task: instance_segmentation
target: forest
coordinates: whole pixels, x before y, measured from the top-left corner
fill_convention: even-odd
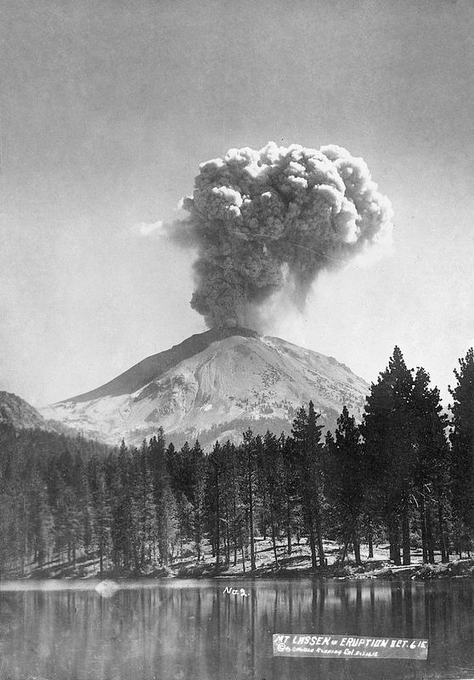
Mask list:
[[[138,449],[123,444],[115,449],[85,439],[38,430],[18,430],[7,424],[0,425],[0,578],[42,574],[42,568],[53,560],[68,566],[70,575],[81,575],[80,563],[95,559],[100,574],[140,575],[167,568],[184,550],[199,565],[205,550],[211,553],[216,574],[227,565],[240,563],[245,573],[256,572],[256,538],[269,538],[277,571],[283,545],[288,556],[304,536],[310,549],[312,570],[326,566],[325,542],[329,539],[339,544],[339,559],[361,564],[361,545],[368,547],[369,558],[378,542],[386,541],[393,564],[410,564],[412,547],[421,548],[423,563],[435,562],[435,551],[443,561],[470,551],[474,522],[474,354],[471,348],[454,371],[455,384],[450,390],[452,402],[447,413],[442,407],[439,392],[423,368],[408,369],[400,349],[396,346],[387,366],[370,389],[362,422],[358,424],[344,406],[335,431],[325,433],[312,403],[301,406],[293,422],[291,436],[268,433],[256,436],[248,428],[239,444],[216,442],[212,450],[204,453],[197,441],[178,448],[167,442],[161,429]]]

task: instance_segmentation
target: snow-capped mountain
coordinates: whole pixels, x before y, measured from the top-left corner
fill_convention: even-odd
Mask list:
[[[137,444],[156,433],[160,426],[175,445],[198,438],[202,445],[209,445],[218,440],[238,440],[249,426],[254,433],[263,433],[268,429],[278,434],[282,431],[289,433],[298,408],[312,401],[322,416],[321,422],[332,430],[344,404],[359,419],[370,386],[334,359],[274,337],[262,337],[253,331],[241,328],[216,328],[193,336],[171,349],[147,358],[113,380],[92,391],[41,409],[44,417],[58,420],[90,437],[95,437],[112,444],[118,444],[123,437],[127,443]]]

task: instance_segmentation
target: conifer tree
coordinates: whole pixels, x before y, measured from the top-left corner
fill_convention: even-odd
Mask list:
[[[447,425],[447,417],[443,413],[438,389],[429,387],[429,374],[422,368],[418,368],[414,378],[411,402],[411,411],[416,459],[413,475],[414,495],[419,514],[421,531],[423,558],[423,562],[434,562],[434,552],[436,543],[439,545],[443,562],[448,560],[446,531],[449,514],[449,450],[445,432]],[[434,532],[437,527],[437,538]]]
[[[10,485],[0,478],[0,579],[13,570],[17,571],[18,565],[18,551],[17,538],[15,530],[15,494]]]
[[[216,570],[220,565],[221,534],[220,527],[221,523],[220,516],[222,500],[222,486],[221,482],[222,474],[222,448],[217,440],[212,451],[209,455],[209,462],[208,473],[206,481],[207,517],[207,523],[209,536],[212,548],[212,554],[215,559]]]
[[[192,515],[191,522],[197,554],[197,560],[201,560],[201,545],[204,531],[205,511],[205,498],[206,476],[207,460],[203,451],[197,440],[191,451],[192,469],[192,474],[191,495],[190,500],[192,507]]]
[[[134,524],[133,519],[132,496],[133,481],[131,475],[130,453],[123,440],[118,457],[113,468],[113,477],[111,486],[112,512],[111,534],[112,546],[112,557],[115,567],[128,571],[132,568],[134,553]]]
[[[176,518],[178,529],[180,550],[182,550],[183,542],[190,539],[192,534],[191,521],[192,509],[190,499],[192,483],[191,476],[191,469],[192,465],[189,445],[186,441],[180,450],[176,450],[171,443],[166,451],[167,469],[169,473],[169,479],[170,487],[176,506]]]
[[[142,571],[153,562],[154,545],[157,538],[157,521],[153,490],[153,486],[149,464],[147,445],[144,441],[141,448],[135,452],[134,458],[136,483],[133,492],[134,513],[135,517],[135,524],[137,535],[137,561],[136,568],[140,571]]]
[[[226,544],[226,557],[229,562],[231,551],[233,552],[233,564],[236,565],[238,560],[238,553],[240,549],[243,569],[246,570],[245,553],[249,540],[247,523],[248,515],[248,509],[246,501],[247,493],[247,483],[245,475],[244,459],[241,446],[237,447],[228,440],[222,447],[222,479],[221,486],[224,510]]]
[[[285,521],[285,481],[284,466],[282,446],[282,440],[277,439],[275,435],[267,431],[264,437],[261,449],[260,463],[261,471],[260,477],[263,488],[262,493],[262,505],[266,506],[268,514],[275,563],[278,567],[277,542],[281,529]]]
[[[301,500],[299,492],[299,478],[298,467],[294,454],[294,443],[291,437],[286,437],[282,434],[279,439],[280,448],[282,453],[284,510],[284,523],[288,555],[292,555],[292,537],[295,529],[299,523],[299,517],[301,513]]]
[[[410,536],[409,513],[412,494],[412,476],[415,459],[413,453],[414,448],[411,406],[411,395],[413,387],[413,379],[411,371],[407,368],[400,349],[396,346],[386,370],[380,373],[377,383],[372,385],[366,404],[362,432],[364,436],[368,479],[370,489],[369,504],[371,514],[379,519],[386,527],[390,545],[390,556],[395,564],[400,564],[400,550],[403,546],[403,564],[410,564]]]
[[[459,368],[454,370],[457,383],[450,391],[453,401],[451,408],[452,415],[451,422],[452,468],[451,467],[453,505],[456,515],[464,524],[467,530],[472,533],[474,529],[474,351],[471,347],[464,358],[459,359]]]
[[[111,501],[110,495],[111,491],[111,487],[107,480],[111,477],[110,462],[93,460],[88,463],[88,477],[91,490],[93,509],[94,535],[95,540],[94,545],[99,557],[99,572],[101,577],[107,563],[111,547],[112,516]],[[107,475],[107,467],[110,471]]]
[[[258,445],[256,440],[250,428],[243,434],[243,443],[239,450],[242,452],[242,466],[244,473],[243,498],[247,508],[247,518],[248,532],[250,547],[250,568],[252,572],[256,570],[255,535],[255,501],[257,449]]]
[[[177,535],[177,511],[175,498],[172,492],[168,464],[168,460],[172,453],[166,451],[164,434],[161,427],[158,434],[150,440],[148,448],[148,456],[153,486],[153,492],[156,509],[157,524],[156,528],[159,554],[162,564],[167,565],[174,551]]]
[[[338,419],[334,438],[329,433],[326,441],[329,457],[327,464],[326,487],[327,498],[333,511],[336,530],[344,545],[343,554],[343,560],[350,542],[353,546],[356,565],[361,563],[360,547],[361,529],[361,519],[364,508],[365,482],[365,476],[363,452],[360,433],[354,418],[350,415],[345,405],[341,414]]]
[[[317,547],[320,567],[325,565],[322,528],[323,502],[323,463],[322,459],[323,447],[321,440],[321,434],[322,426],[317,423],[319,415],[315,413],[314,404],[310,401],[307,413],[303,406],[299,411],[293,423],[292,434],[294,456],[298,472],[302,499],[302,504],[306,527],[308,532],[312,563],[314,569],[317,565],[316,547]]]
[[[34,470],[28,485],[28,493],[30,505],[32,540],[32,545],[34,553],[34,561],[37,562],[39,567],[43,566],[53,539],[53,527],[54,523],[53,518],[48,502],[47,487],[38,469]]]

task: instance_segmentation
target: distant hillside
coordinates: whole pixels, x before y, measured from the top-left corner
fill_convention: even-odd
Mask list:
[[[9,424],[19,429],[28,428],[39,428],[46,429],[46,422],[43,416],[31,405],[16,395],[5,391],[0,391],[0,423]]]
[[[77,429],[68,426],[68,425],[53,419],[44,418],[39,411],[26,401],[15,394],[4,391],[0,391],[0,425],[9,425],[17,430],[30,429],[34,429],[45,430],[70,437],[76,438],[78,434]],[[90,438],[94,439],[93,434],[89,434]]]

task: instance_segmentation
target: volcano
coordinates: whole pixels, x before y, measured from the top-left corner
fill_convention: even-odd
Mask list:
[[[324,426],[333,429],[344,404],[359,421],[369,388],[368,384],[335,359],[290,343],[275,337],[263,337],[251,330],[243,328],[215,328],[201,334],[194,335],[170,349],[145,359],[109,382],[91,391],[41,409],[44,417],[57,420],[87,436],[115,445],[124,439],[127,444],[139,444],[162,427],[168,439],[178,446],[199,439],[202,446],[210,446],[217,440],[240,441],[243,432],[250,427],[254,434],[264,434],[268,429],[278,435],[282,432],[289,434],[297,410],[312,400]]]

